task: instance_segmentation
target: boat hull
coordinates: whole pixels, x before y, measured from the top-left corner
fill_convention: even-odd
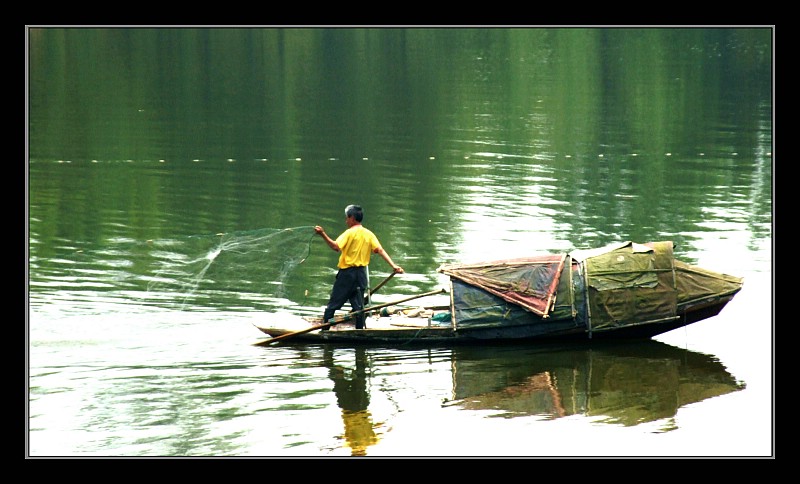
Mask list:
[[[697,306],[675,318],[667,321],[647,322],[637,325],[628,325],[617,328],[592,331],[582,328],[542,333],[540,324],[535,324],[501,328],[478,328],[454,330],[451,326],[432,326],[426,318],[398,318],[384,317],[367,319],[367,329],[356,329],[352,323],[340,323],[325,331],[319,329],[291,336],[299,331],[319,325],[321,320],[304,320],[299,324],[291,324],[284,327],[259,325],[254,326],[271,338],[255,344],[270,344],[270,339],[282,337],[286,343],[359,344],[387,346],[408,345],[425,345],[442,346],[478,344],[489,342],[553,342],[649,339],[653,337],[717,315],[732,298],[731,296],[703,306]]]

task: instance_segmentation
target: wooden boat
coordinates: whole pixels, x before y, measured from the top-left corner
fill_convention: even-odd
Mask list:
[[[715,272],[685,263],[674,258],[672,241],[644,243],[622,242],[595,249],[469,264],[444,264],[437,271],[449,276],[449,290],[432,291],[389,303],[367,307],[367,329],[355,329],[352,320],[353,312],[326,322],[308,318],[290,324],[255,326],[271,338],[256,344],[265,345],[287,340],[333,343],[402,344],[450,344],[501,341],[624,339],[646,339],[717,315],[742,288],[743,278]],[[449,292],[449,304],[435,307],[397,309],[400,303],[439,293]]]

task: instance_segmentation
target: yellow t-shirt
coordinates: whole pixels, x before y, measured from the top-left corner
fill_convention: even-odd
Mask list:
[[[361,225],[356,225],[349,228],[340,235],[336,241],[341,251],[338,264],[339,269],[343,269],[355,266],[368,266],[372,252],[381,246],[376,236],[372,232]]]

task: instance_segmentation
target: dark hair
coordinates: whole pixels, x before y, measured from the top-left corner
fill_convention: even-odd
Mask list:
[[[350,217],[350,216],[354,217],[356,221],[360,223],[363,219],[363,211],[362,206],[350,204],[345,209],[345,213],[346,217]]]

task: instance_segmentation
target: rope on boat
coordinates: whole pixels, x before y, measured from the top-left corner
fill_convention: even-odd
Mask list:
[[[427,328],[421,328],[417,330],[417,331],[413,336],[403,343],[398,346],[401,346],[406,345],[410,343],[416,339],[423,330]]]

